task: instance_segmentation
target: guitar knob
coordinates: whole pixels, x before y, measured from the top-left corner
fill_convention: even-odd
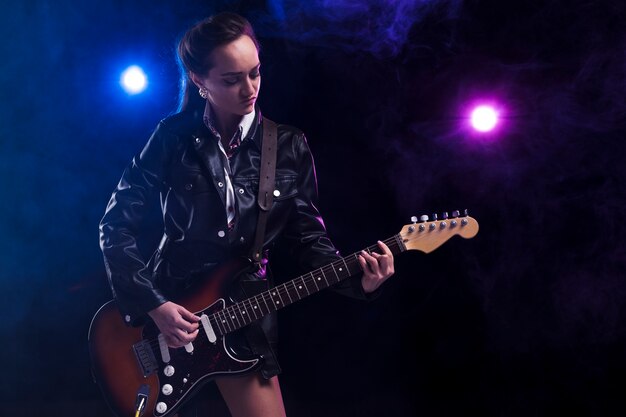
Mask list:
[[[164,402],[158,402],[156,406],[156,411],[161,414],[165,413],[166,412],[168,407],[167,406]]]
[[[167,396],[173,393],[173,389],[172,385],[168,384],[165,384],[162,388],[162,393]]]
[[[165,367],[163,371],[165,375],[165,376],[169,377],[173,376],[175,372],[175,368],[173,366],[169,365]]]

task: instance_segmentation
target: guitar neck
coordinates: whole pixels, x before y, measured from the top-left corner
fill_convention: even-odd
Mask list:
[[[331,263],[272,288],[259,294],[232,305],[213,314],[210,319],[217,327],[222,335],[232,332],[262,318],[264,316],[340,282],[362,271],[358,258],[360,252],[356,252]],[[384,241],[394,255],[403,252],[406,248],[400,235],[397,234]],[[363,250],[370,253],[382,253],[378,245],[373,245]]]

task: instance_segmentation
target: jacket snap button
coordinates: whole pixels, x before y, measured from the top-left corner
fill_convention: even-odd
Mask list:
[[[244,190],[245,189],[241,188],[237,191],[241,194],[244,194]]]
[[[273,194],[275,197],[279,197],[281,193],[280,192],[279,190],[274,190]]]
[[[222,188],[224,184],[222,182],[218,182],[218,186],[221,188]]]
[[[195,139],[195,143],[198,144],[200,144],[201,140],[199,137],[196,137]]]
[[[188,191],[192,189],[193,187],[193,185],[189,183],[185,185],[185,189]]]
[[[130,315],[126,315],[125,317],[125,321],[128,322],[132,321],[131,320],[131,319]]]
[[[221,229],[218,233],[218,235],[221,239],[222,238],[225,236],[225,232],[222,230]]]

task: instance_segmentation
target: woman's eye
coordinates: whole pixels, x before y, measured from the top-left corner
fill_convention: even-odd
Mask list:
[[[236,78],[225,78],[224,81],[227,85],[235,85],[238,81],[238,79]]]
[[[254,79],[260,76],[260,72],[258,71],[256,71],[252,73],[251,72],[250,77]]]

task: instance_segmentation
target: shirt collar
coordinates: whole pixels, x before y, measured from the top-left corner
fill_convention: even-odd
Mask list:
[[[254,123],[258,120],[256,116],[257,114],[257,109],[255,105],[255,109],[250,113],[244,115],[239,123],[238,128],[233,137],[229,139],[229,144],[241,138],[242,141],[248,139],[250,132],[253,136],[256,131],[256,125],[260,122]],[[215,126],[214,112],[210,103],[207,99],[203,117],[203,121],[206,126],[216,138],[221,139],[221,137]]]

